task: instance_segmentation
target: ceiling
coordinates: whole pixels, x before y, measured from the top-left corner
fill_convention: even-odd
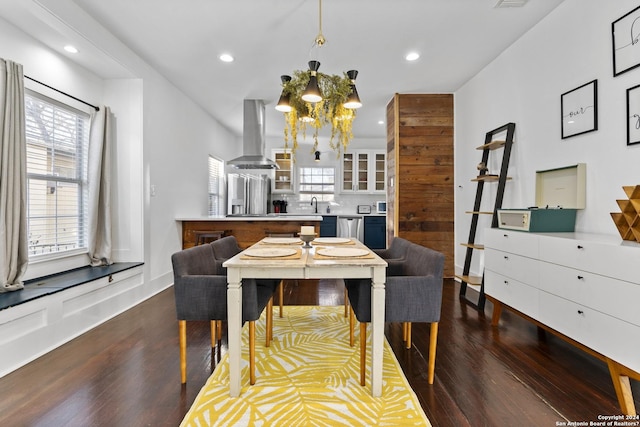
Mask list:
[[[59,52],[65,36],[84,46],[72,58],[104,78],[118,77],[98,58],[102,47],[88,44],[81,28],[63,32],[56,7],[71,5],[98,23],[137,54],[225,126],[238,135],[242,133],[242,99],[264,99],[267,104],[267,136],[281,136],[285,120],[274,108],[280,93],[280,75],[307,68],[308,60],[316,59],[321,62],[320,72],[338,74],[351,69],[358,69],[357,86],[363,105],[354,124],[354,138],[386,138],[386,127],[378,122],[385,119],[386,106],[395,93],[453,93],[563,1],[561,0],[530,0],[522,7],[496,7],[497,0],[323,0],[322,5],[322,31],[328,42],[321,48],[311,48],[319,29],[319,0],[64,0],[0,0],[0,14]],[[25,8],[18,14],[17,4],[35,3],[58,19],[39,19],[39,25],[27,17],[36,7]],[[217,57],[226,51],[236,57],[233,63],[222,63]],[[416,62],[407,62],[403,57],[410,51],[420,52],[421,57]],[[41,25],[43,20],[48,22],[50,29]]]

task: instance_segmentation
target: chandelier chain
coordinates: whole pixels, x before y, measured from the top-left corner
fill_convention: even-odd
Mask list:
[[[319,32],[315,40],[315,44],[319,45],[317,46],[323,46],[326,41],[326,40],[322,32],[322,0],[319,0]]]

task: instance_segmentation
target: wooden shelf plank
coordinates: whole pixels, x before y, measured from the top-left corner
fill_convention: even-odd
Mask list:
[[[478,276],[459,275],[455,275],[455,277],[467,283],[467,284],[474,285],[478,286],[482,284],[482,277]]]
[[[461,245],[467,247],[479,250],[484,250],[484,245],[477,244],[461,243]]]
[[[491,141],[491,142],[480,146],[475,149],[479,150],[483,150],[485,149],[494,150],[502,147],[506,144],[506,140],[497,140],[495,141]]]
[[[494,213],[490,211],[467,211],[464,213],[469,214],[476,214],[487,215],[491,215]]]
[[[498,175],[480,175],[470,181],[475,182],[482,181],[487,182],[496,182],[500,179]],[[507,176],[506,180],[511,180],[512,178]]]

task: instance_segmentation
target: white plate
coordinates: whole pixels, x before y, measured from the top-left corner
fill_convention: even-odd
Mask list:
[[[314,243],[319,244],[317,243],[332,244],[336,244],[347,243],[351,242],[351,239],[347,238],[329,237],[320,237],[315,239]]]
[[[267,258],[284,257],[296,254],[297,253],[296,249],[292,248],[251,248],[244,251],[244,255],[250,256],[252,257]]]
[[[291,237],[267,237],[262,240],[263,243],[270,244],[297,244],[301,243],[300,239],[299,238]]]
[[[368,250],[360,248],[322,248],[316,250],[316,254],[317,253],[324,256],[335,257],[354,257],[363,256],[369,254]]]

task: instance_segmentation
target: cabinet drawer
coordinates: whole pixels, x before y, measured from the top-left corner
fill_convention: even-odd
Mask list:
[[[581,270],[612,277],[634,283],[640,283],[640,270],[637,266],[637,261],[640,257],[640,247],[628,245],[603,243],[595,240],[558,238],[551,236],[540,236],[540,259],[546,261],[557,264],[564,265]]]
[[[538,317],[538,290],[514,279],[509,278],[491,270],[486,270],[484,278],[485,282],[485,293],[493,297],[503,303],[514,308],[523,313],[535,319]]]
[[[485,247],[501,250],[507,252],[512,253],[531,258],[538,258],[538,235],[523,232],[511,231],[500,229],[485,229],[484,243]]]
[[[528,285],[535,287],[538,285],[539,267],[538,268],[539,261],[512,253],[495,250],[496,249],[485,248],[485,268],[503,275],[512,279],[515,279]]]
[[[619,363],[637,371],[640,367],[640,342],[637,338],[640,334],[640,327],[561,298],[541,291],[540,296],[540,321],[552,328]]]
[[[637,306],[640,299],[640,285],[614,279],[599,275],[549,263],[541,263],[539,288],[549,293],[575,302],[579,304],[599,311],[603,313],[636,325],[640,326],[640,311]]]

